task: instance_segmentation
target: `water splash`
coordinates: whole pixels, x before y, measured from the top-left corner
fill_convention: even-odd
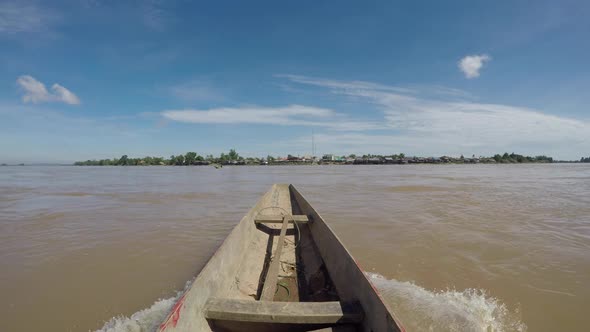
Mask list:
[[[169,313],[177,298],[176,296],[171,298],[158,300],[150,307],[137,312],[128,317],[121,316],[115,317],[110,320],[100,329],[95,332],[149,332],[156,331],[159,326]]]
[[[395,280],[390,280],[380,275],[373,273],[367,273],[368,277],[378,289],[387,303],[400,319],[408,331],[474,331],[497,332],[514,331],[523,332],[527,329],[525,324],[520,319],[519,310],[511,311],[497,299],[487,295],[484,290],[468,289],[461,291],[452,290],[442,291],[431,291],[410,282],[402,282]]]
[[[384,277],[375,273],[366,273],[370,280],[380,292],[383,298],[400,319],[408,331],[441,331],[506,332],[513,331],[524,332],[528,329],[521,319],[518,310],[510,311],[504,303],[486,294],[485,290],[469,289],[461,291],[452,290],[442,291],[431,291],[410,282],[402,282]],[[135,313],[129,317],[118,316],[111,319],[100,329],[95,332],[151,332],[156,331],[159,325],[165,318],[182,292],[175,297],[159,300],[150,307]]]
[[[188,290],[194,281],[194,278],[192,278],[186,282],[182,291],[177,292],[176,296],[170,298],[157,300],[151,307],[136,312],[129,317],[121,316],[117,316],[112,318],[100,329],[94,332],[155,332],[170,312],[173,306],[183,293],[184,293]]]

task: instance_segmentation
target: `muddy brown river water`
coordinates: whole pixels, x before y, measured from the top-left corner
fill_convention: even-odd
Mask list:
[[[0,331],[151,331],[171,306],[176,295],[204,264],[232,228],[272,183],[293,183],[327,221],[368,274],[409,331],[588,331],[590,318],[590,164],[531,165],[462,165],[225,167],[218,170],[211,167],[101,167],[38,166],[0,167]]]

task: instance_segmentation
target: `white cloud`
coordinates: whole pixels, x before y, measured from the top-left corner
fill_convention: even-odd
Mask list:
[[[581,151],[585,151],[590,143],[590,121],[549,114],[531,108],[493,103],[477,102],[476,98],[461,90],[440,86],[424,86],[418,85],[398,87],[363,81],[342,81],[294,75],[280,75],[292,89],[292,93],[304,93],[312,88],[312,95],[327,93],[342,97],[342,103],[348,106],[357,105],[362,112],[355,115],[346,115],[338,111],[339,102],[330,108],[296,105],[280,107],[260,107],[256,106],[225,108],[174,110],[160,112],[164,119],[183,122],[206,124],[256,124],[319,127],[315,139],[319,153],[403,153],[415,155],[492,155],[496,153],[513,152],[534,155],[545,154],[562,159],[579,159]],[[282,153],[286,151],[308,153],[310,136],[298,138],[287,138],[265,147],[270,152]],[[365,121],[367,117],[378,120]]]
[[[56,83],[52,86],[52,90],[54,91],[55,98],[56,96],[58,101],[59,100],[64,102],[68,104],[75,105],[80,104],[80,101],[78,97],[73,93],[64,87]]]
[[[205,110],[166,110],[161,113],[163,117],[170,120],[189,123],[214,124],[252,124],[314,126],[320,126],[330,128],[336,130],[349,130],[353,131],[383,128],[380,124],[361,121],[353,121],[342,115],[330,109],[297,105],[290,105],[283,107],[254,107],[254,106],[235,108],[217,108]]]
[[[272,124],[286,125],[305,120],[295,119],[297,117],[329,117],[335,114],[333,110],[297,105],[289,105],[291,106],[273,108],[255,107],[233,108],[219,108],[207,110],[167,110],[162,113],[165,118],[177,121],[195,123],[217,123],[224,124],[247,123]]]
[[[27,75],[22,75],[17,80],[17,84],[25,91],[25,95],[23,97],[23,101],[26,102],[38,103],[39,102],[48,101],[51,96],[47,90],[44,84],[38,81],[32,77]]]
[[[68,104],[73,105],[81,104],[79,98],[72,92],[66,88],[56,83],[51,88],[52,92],[48,91],[43,83],[28,75],[24,75],[17,78],[17,83],[24,92],[22,99],[24,103],[61,102]]]
[[[423,97],[420,93],[410,94],[399,93],[380,87],[376,88],[364,83],[344,82],[337,84],[329,80],[316,79],[308,77],[295,82],[329,88],[332,93],[354,97],[369,107],[373,106],[382,112],[384,119],[383,125],[388,129],[378,133],[338,133],[315,137],[316,141],[324,152],[372,152],[403,151],[407,153],[440,155],[445,154],[491,154],[505,151],[535,154],[551,154],[555,157],[577,159],[590,143],[590,122],[576,119],[547,114],[531,108],[489,103],[482,103],[458,99],[452,101]],[[346,86],[346,89],[334,89],[334,86]]]
[[[58,16],[48,9],[42,9],[31,3],[27,3],[26,1],[4,1],[0,3],[0,33],[6,33],[10,34],[26,32],[37,32],[45,30],[49,24],[56,20]]]
[[[470,79],[479,77],[481,68],[483,67],[485,62],[491,61],[491,56],[484,54],[481,55],[470,55],[466,56],[459,61],[458,66],[460,70],[464,73],[466,78]]]

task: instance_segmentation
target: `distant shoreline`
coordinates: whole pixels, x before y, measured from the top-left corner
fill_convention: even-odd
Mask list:
[[[269,155],[265,158],[247,157],[240,156],[235,150],[231,149],[228,154],[222,153],[218,158],[211,155],[201,156],[194,152],[178,155],[172,155],[168,158],[147,156],[140,158],[131,158],[124,154],[121,158],[79,161],[72,164],[56,163],[34,163],[26,165],[49,166],[184,166],[212,166],[219,168],[226,166],[280,166],[289,165],[302,166],[325,165],[394,165],[417,164],[504,164],[555,163],[590,163],[590,157],[583,157],[579,160],[555,160],[551,157],[543,155],[537,156],[528,156],[512,153],[497,154],[491,157],[454,157],[445,156],[437,157],[421,157],[415,156],[407,157],[404,153],[389,155],[375,155],[371,154],[360,156],[353,154],[346,156],[339,156],[327,154],[320,158],[313,156],[300,156],[274,157]],[[22,163],[9,165],[3,162],[0,166],[26,166]]]
[[[219,167],[226,165],[276,165],[289,164],[293,165],[334,164],[353,164],[357,165],[376,164],[426,164],[469,163],[473,164],[482,163],[550,163],[554,161],[552,157],[541,155],[532,157],[513,153],[497,154],[491,157],[476,157],[474,154],[471,158],[462,156],[458,157],[443,156],[439,157],[429,157],[407,156],[403,153],[387,155],[365,154],[361,156],[354,154],[340,156],[332,154],[324,154],[322,158],[315,156],[295,156],[290,154],[285,157],[274,157],[270,155],[262,158],[252,157],[243,157],[238,154],[235,149],[230,149],[229,154],[221,153],[219,157],[214,157],[213,155],[201,156],[195,152],[189,152],[179,155],[171,155],[170,158],[148,156],[140,158],[131,158],[126,155],[121,156],[120,158],[79,161],[73,164],[77,166],[104,166],[115,165],[119,166],[172,165],[184,166],[195,165],[212,165]]]
[[[364,166],[368,165],[377,166],[393,166],[416,165],[516,165],[539,164],[588,164],[587,162],[573,161],[555,161],[551,162],[541,162],[519,163],[489,163],[485,162],[475,163],[427,163],[389,164],[356,164],[334,163],[288,163],[258,164],[239,164],[233,165],[229,164],[220,166],[219,168],[227,167],[242,166],[252,167],[277,166],[358,166]],[[212,164],[194,165],[75,165],[72,163],[61,163],[57,164],[47,163],[37,163],[25,164],[1,164],[0,167],[27,167],[58,166],[95,167],[198,167],[211,166],[215,167],[216,165]]]

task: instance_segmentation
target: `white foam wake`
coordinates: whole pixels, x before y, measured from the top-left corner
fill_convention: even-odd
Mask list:
[[[523,332],[527,330],[526,326],[520,319],[520,315],[517,310],[511,311],[497,299],[487,295],[484,290],[468,289],[461,291],[452,290],[442,291],[430,291],[413,283],[387,279],[379,274],[367,273],[370,279],[380,292],[383,298],[400,319],[408,331],[446,331],[503,332],[514,331]],[[155,332],[170,310],[179,296],[157,301],[149,308],[139,311],[128,317],[114,317],[96,332]]]
[[[155,332],[167,316],[178,299],[192,284],[194,280],[194,277],[186,282],[183,290],[176,293],[176,296],[166,299],[160,299],[154,303],[151,307],[136,312],[129,317],[122,316],[117,316],[110,319],[102,328],[95,331],[96,332]]]
[[[156,331],[159,326],[169,313],[177,298],[176,296],[171,298],[158,300],[150,307],[137,312],[128,317],[121,316],[115,317],[110,320],[100,329],[95,332],[151,332]]]
[[[484,290],[468,289],[461,291],[452,290],[442,291],[430,291],[413,283],[387,279],[380,275],[372,273],[366,273],[370,279],[380,292],[384,299],[402,322],[408,331],[482,331],[487,332],[526,331],[526,326],[520,319],[519,310],[511,311],[497,299],[487,295]]]

